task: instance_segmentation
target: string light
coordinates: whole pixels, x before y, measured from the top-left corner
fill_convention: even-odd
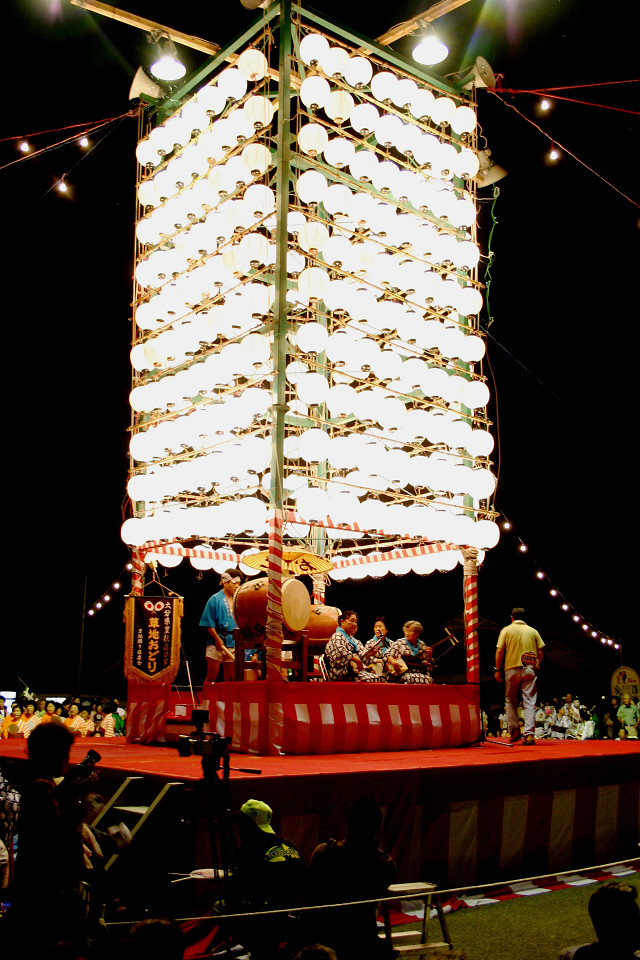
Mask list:
[[[29,143],[24,140],[19,143],[18,148],[20,152],[27,154],[31,149]]]
[[[558,160],[560,156],[559,152],[553,143],[552,143],[549,151],[547,155],[549,160],[552,162],[554,162]]]
[[[602,634],[594,628],[592,624],[576,612],[574,608],[564,599],[558,588],[552,585],[549,589],[549,595],[560,600],[559,607],[564,613],[570,613],[572,622],[581,627],[585,634],[589,634],[595,640],[600,639],[601,644],[612,647],[616,650],[620,650],[620,644],[612,639]],[[543,570],[536,563],[536,569],[534,575],[537,580],[541,581],[549,579]],[[500,524],[503,530],[508,531],[513,529],[513,523],[503,516]],[[528,546],[518,538],[517,548],[520,553],[528,553]]]
[[[86,610],[87,616],[94,616],[96,612],[102,609],[110,603],[112,599],[112,594],[118,592],[122,587],[119,579],[112,582],[107,592],[103,592],[100,596],[100,599],[97,600]],[[122,573],[132,570],[132,563],[127,563],[123,569]]]

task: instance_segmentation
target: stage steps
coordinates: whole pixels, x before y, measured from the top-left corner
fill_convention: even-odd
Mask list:
[[[137,835],[144,830],[145,834],[151,829],[158,832],[179,814],[179,800],[183,794],[185,786],[183,782],[169,781],[158,788],[141,776],[128,776],[102,808],[92,823],[92,829],[107,833],[114,838],[116,848],[104,865],[106,872],[114,866],[123,851],[135,843]]]

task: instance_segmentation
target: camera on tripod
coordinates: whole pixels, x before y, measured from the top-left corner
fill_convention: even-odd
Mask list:
[[[210,758],[215,762],[216,767],[223,763],[228,764],[229,748],[231,741],[231,737],[223,737],[216,733],[204,733],[204,726],[209,722],[209,710],[193,709],[191,715],[191,721],[196,729],[187,735],[178,736],[177,749],[180,757],[187,757],[193,755]]]

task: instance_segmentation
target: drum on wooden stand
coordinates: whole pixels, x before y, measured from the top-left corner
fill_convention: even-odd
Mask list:
[[[236,591],[233,598],[233,614],[237,624],[246,634],[256,637],[264,637],[266,631],[267,611],[267,594],[268,580],[266,577],[244,582]],[[293,578],[282,581],[282,628],[290,633],[300,633],[307,625],[311,612],[311,603],[308,591],[302,582]]]
[[[329,639],[338,628],[338,620],[340,612],[337,607],[327,606],[318,604],[311,606],[309,619],[304,629],[310,640]]]

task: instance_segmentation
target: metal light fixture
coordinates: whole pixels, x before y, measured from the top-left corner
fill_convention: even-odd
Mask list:
[[[421,32],[417,44],[412,52],[413,59],[420,64],[431,66],[442,62],[448,55],[449,51],[447,46],[439,39],[431,25],[423,21],[419,21]]]
[[[177,56],[177,51],[172,39],[166,33],[157,37],[152,37],[152,41],[157,45],[158,51],[158,55],[150,67],[150,71],[155,78],[168,82],[172,82],[180,79],[186,74],[186,69]]]

